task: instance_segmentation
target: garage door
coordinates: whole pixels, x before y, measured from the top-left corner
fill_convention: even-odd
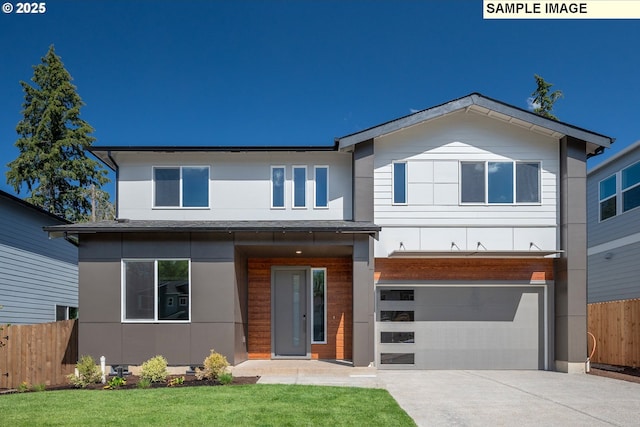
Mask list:
[[[379,369],[544,369],[544,286],[502,286],[488,285],[484,286],[405,286],[401,287],[379,286],[376,293],[376,362]]]

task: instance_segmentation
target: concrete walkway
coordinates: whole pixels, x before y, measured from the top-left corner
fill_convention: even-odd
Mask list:
[[[585,374],[570,374],[540,371],[379,371],[374,368],[354,368],[344,364],[320,361],[298,361],[279,360],[275,361],[248,361],[233,368],[234,376],[261,375],[260,383],[308,384],[386,388],[399,404],[421,426],[640,426],[640,384]]]

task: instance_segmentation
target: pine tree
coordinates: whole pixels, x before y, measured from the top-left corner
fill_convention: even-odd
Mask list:
[[[563,97],[562,91],[558,90],[549,93],[550,89],[553,84],[546,82],[541,76],[534,74],[537,86],[536,90],[531,95],[530,103],[534,106],[533,112],[537,114],[557,121],[558,119],[552,112],[554,104],[559,98]]]
[[[91,211],[91,192],[87,190],[93,185],[102,198],[107,193],[99,188],[109,181],[106,170],[95,160],[86,156],[85,151],[96,139],[90,135],[94,129],[80,117],[80,109],[84,104],[76,91],[76,87],[71,83],[72,79],[52,45],[40,64],[34,66],[33,86],[26,82],[20,81],[25,94],[22,113],[23,118],[16,127],[19,138],[15,144],[19,151],[19,156],[7,165],[10,169],[7,173],[7,182],[18,194],[26,187],[29,193],[25,200],[55,214],[74,222],[89,220]]]

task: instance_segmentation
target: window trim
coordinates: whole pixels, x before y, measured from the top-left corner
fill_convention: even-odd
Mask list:
[[[298,210],[302,210],[307,209],[307,201],[308,189],[307,183],[308,179],[307,166],[305,165],[292,165],[292,171],[291,176],[292,174],[291,197],[291,205],[292,209]],[[303,185],[304,193],[304,205],[296,205],[296,191],[297,185],[299,185],[296,181],[296,170],[304,170],[304,181]]]
[[[536,160],[460,160],[458,168],[459,182],[459,187],[458,202],[460,206],[543,206],[542,187],[542,161]],[[512,202],[506,203],[491,203],[488,201],[489,195],[489,163],[510,163],[513,165],[512,172]],[[484,202],[462,202],[462,163],[484,163]],[[517,202],[517,164],[538,164],[538,202]]]
[[[391,191],[391,200],[393,206],[408,206],[408,162],[404,160],[400,161],[392,161],[392,169],[391,173],[392,177],[391,178],[392,182]],[[405,202],[396,202],[395,186],[396,182],[395,171],[395,164],[404,164],[404,190]]]
[[[152,210],[173,210],[177,209],[184,210],[211,210],[211,165],[154,165],[152,168]],[[207,171],[207,206],[196,207],[184,206],[183,193],[183,168],[205,168]],[[179,206],[156,206],[156,177],[155,173],[156,169],[179,169]]]
[[[329,176],[329,165],[314,165],[313,195],[314,202],[313,209],[329,209],[329,185],[330,181]],[[327,202],[325,206],[319,206],[317,203],[317,169],[326,169],[326,200]]]
[[[281,210],[286,209],[286,181],[286,166],[282,165],[271,165],[270,168],[270,175],[269,179],[270,189],[270,209]],[[274,206],[274,186],[273,173],[274,169],[283,169],[283,202],[282,206]]]
[[[311,305],[311,344],[328,344],[327,337],[327,290],[328,286],[327,271],[327,267],[315,267],[310,269],[311,271],[311,277],[310,284],[311,289],[310,293]],[[313,281],[314,271],[323,271],[324,279],[324,335],[324,341],[316,341],[314,338],[314,329],[315,321],[313,299]]]
[[[179,323],[186,324],[191,323],[192,315],[192,283],[191,258],[123,258],[121,261],[121,323],[154,324],[160,323],[167,324]],[[162,320],[158,319],[158,261],[188,261],[188,276],[189,284],[188,307],[188,314],[189,318],[186,320]],[[154,319],[126,319],[126,269],[125,267],[127,262],[154,262]]]

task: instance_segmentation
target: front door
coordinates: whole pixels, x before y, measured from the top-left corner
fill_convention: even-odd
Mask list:
[[[274,357],[309,357],[309,346],[307,338],[307,307],[308,303],[307,292],[307,269],[300,269],[274,268],[272,274],[272,344]]]

